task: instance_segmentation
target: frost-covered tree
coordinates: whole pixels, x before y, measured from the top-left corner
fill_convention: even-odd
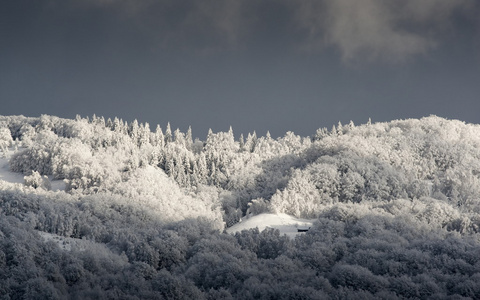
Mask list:
[[[31,175],[27,176],[24,177],[24,182],[25,186],[29,186],[35,188],[35,189],[40,188],[47,190],[51,190],[51,184],[47,176],[43,175],[43,176],[38,173],[37,171],[33,171]]]
[[[165,133],[165,143],[169,143],[172,142],[173,139],[171,127],[169,122],[168,121]]]
[[[193,144],[194,143],[192,134],[192,130],[191,126],[189,126],[186,134],[185,137],[186,148],[189,150],[192,150]]]
[[[9,146],[10,147],[13,142],[13,141],[10,130],[6,127],[2,127],[0,124],[0,150],[4,153],[6,153],[7,150]]]

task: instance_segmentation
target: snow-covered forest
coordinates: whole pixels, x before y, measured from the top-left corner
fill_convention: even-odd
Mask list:
[[[228,132],[209,132],[205,140],[193,139],[192,131],[173,130],[168,123],[164,127],[93,116],[72,120],[49,116],[35,118],[3,115],[0,119],[0,153],[3,164],[0,174],[0,299],[348,299],[369,298],[392,299],[417,298],[445,299],[480,298],[480,126],[434,116],[385,123],[337,124],[330,129],[322,128],[308,138],[289,132],[277,139],[252,133],[236,136],[231,128]],[[252,228],[234,232],[227,229],[269,214],[312,220],[310,230],[291,237],[274,228]]]

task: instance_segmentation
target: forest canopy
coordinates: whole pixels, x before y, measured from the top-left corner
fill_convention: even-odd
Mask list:
[[[149,124],[94,116],[72,120],[44,115],[38,118],[18,116],[0,116],[0,153],[8,166],[1,171],[22,174],[24,183],[15,183],[0,179],[0,293],[6,299],[100,299],[309,299],[380,298],[386,299],[463,297],[477,299],[480,294],[480,162],[480,126],[433,116],[422,118],[360,125],[339,123],[331,129],[321,128],[310,137],[301,137],[289,132],[277,139],[252,133],[236,136],[231,128],[228,132],[209,132],[205,140],[194,139],[190,127],[186,133],[167,126],[151,128]],[[316,219],[308,232],[290,238],[271,228],[260,231],[255,228],[228,235],[225,229],[250,216],[264,213],[283,213],[302,218]]]

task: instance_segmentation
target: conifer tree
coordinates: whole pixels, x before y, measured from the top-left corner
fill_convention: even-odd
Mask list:
[[[140,135],[139,131],[139,125],[137,119],[135,119],[130,125],[128,131],[128,133],[130,137],[134,144],[138,146],[139,144],[139,139]]]
[[[193,142],[192,131],[191,126],[189,126],[187,131],[185,141],[186,139],[186,147],[188,150],[192,150]]]
[[[251,134],[249,133],[246,140],[245,145],[246,150],[250,152],[254,152],[257,140],[256,132],[254,130],[253,134]]]
[[[335,136],[339,134],[338,133],[337,129],[335,125],[333,125],[331,131],[331,135]]]
[[[320,140],[327,136],[328,136],[328,129],[324,127],[322,128],[317,129],[317,130],[313,139],[314,140]]]
[[[124,134],[128,134],[128,123],[127,121],[123,121],[123,119],[120,119],[120,132]]]
[[[171,178],[175,178],[175,165],[172,157],[166,157],[165,167],[165,171]]]
[[[244,138],[243,134],[244,133],[240,134],[239,141],[240,150],[242,151],[246,149],[244,149],[245,145]]]
[[[198,168],[198,164],[196,163],[193,164],[193,169],[191,174],[190,175],[191,186],[198,186],[199,182],[200,184],[200,179],[198,174],[199,172]]]
[[[98,120],[98,124],[103,127],[107,126],[106,125],[105,119],[102,115]]]
[[[119,117],[115,117],[113,121],[112,130],[116,132],[121,132],[121,128],[122,126],[119,119],[117,118]]]
[[[151,134],[149,123],[146,122],[140,129],[139,132],[139,146],[144,146],[150,143],[150,132]]]
[[[351,129],[355,128],[355,125],[353,121],[351,119],[349,123],[349,128]]]
[[[175,172],[174,177],[177,183],[181,185],[181,186],[185,186],[186,184],[186,179],[185,181],[186,176],[182,157],[181,156],[177,156],[175,160]]]
[[[213,132],[211,128],[209,128],[207,135],[207,142],[208,144],[210,138],[210,141],[213,136]]]
[[[172,133],[170,124],[168,121],[165,133],[165,144],[171,143],[172,141]]]
[[[228,135],[229,139],[234,142],[234,135],[232,126],[229,127]]]
[[[267,131],[266,136],[267,141],[268,140],[272,140],[271,135],[269,131]]]
[[[210,172],[207,183],[208,182],[210,184],[216,184],[215,180],[216,178],[216,174],[217,170],[215,162],[212,159],[210,166]]]
[[[106,122],[106,127],[112,130],[113,130],[113,123],[111,119],[112,118],[108,118]]]
[[[174,140],[177,145],[182,145],[180,146],[186,147],[185,139],[184,135],[180,130],[178,127],[174,132]]]
[[[197,161],[198,171],[197,175],[199,178],[201,183],[205,183],[208,175],[207,163],[206,158],[204,153],[202,153]]]
[[[154,146],[158,146],[162,148],[164,147],[165,140],[164,139],[164,135],[162,130],[159,124],[157,124],[154,136]]]
[[[337,133],[338,135],[342,135],[344,133],[344,129],[342,124],[339,120],[337,127]]]

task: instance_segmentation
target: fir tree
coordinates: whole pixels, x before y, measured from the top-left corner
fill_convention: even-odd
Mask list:
[[[165,141],[162,129],[161,129],[160,125],[157,124],[156,129],[154,135],[154,146],[159,146],[157,147],[163,148],[164,146]]]
[[[243,150],[241,151],[245,150],[244,147],[245,149],[245,145],[243,133],[241,135],[240,133],[239,142],[240,150]]]
[[[172,141],[172,133],[170,124],[168,121],[165,133],[165,144],[171,143]]]
[[[183,133],[181,132],[179,128],[177,128],[174,132],[174,140],[177,145],[182,145],[180,146],[186,147],[185,137]]]
[[[188,150],[192,150],[193,142],[192,131],[191,126],[189,126],[187,131],[185,139],[186,147]]]

